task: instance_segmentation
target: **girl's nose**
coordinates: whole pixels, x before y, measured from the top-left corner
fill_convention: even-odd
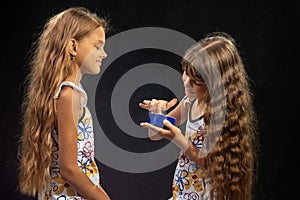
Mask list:
[[[101,57],[104,58],[108,57],[107,56],[106,52],[103,50],[102,53]]]
[[[190,86],[190,80],[189,76],[186,75],[184,71],[183,77],[182,75],[183,82],[185,86]]]

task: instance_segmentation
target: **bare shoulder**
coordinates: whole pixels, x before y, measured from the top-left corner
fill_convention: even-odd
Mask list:
[[[61,90],[58,98],[57,101],[58,104],[65,104],[65,103],[69,104],[73,103],[75,105],[79,105],[80,100],[80,96],[79,92],[75,90],[70,86],[64,86]]]
[[[80,117],[82,113],[82,109],[80,107],[80,96],[79,92],[75,90],[70,86],[64,86],[61,90],[58,98],[56,104],[59,113],[59,110],[63,112],[73,113],[74,115],[74,117],[79,118],[79,115]]]
[[[57,100],[57,103],[60,104],[68,103],[72,103],[72,100],[74,95],[74,91],[72,87],[68,86],[64,86],[61,90],[59,94],[59,96]]]

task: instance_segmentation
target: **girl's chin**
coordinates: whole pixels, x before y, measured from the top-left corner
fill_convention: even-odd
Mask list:
[[[100,66],[96,66],[94,69],[87,71],[86,72],[86,73],[91,75],[95,75],[99,74],[101,70]]]
[[[194,98],[195,96],[195,94],[187,89],[185,89],[185,92],[186,96],[191,97],[189,98]]]
[[[95,74],[96,74],[100,73],[101,69],[101,63],[97,65],[96,65],[93,71]]]

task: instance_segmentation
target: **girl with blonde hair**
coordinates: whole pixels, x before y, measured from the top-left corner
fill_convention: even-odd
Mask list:
[[[44,26],[43,30],[35,44],[30,65],[30,72],[27,77],[26,94],[23,103],[23,131],[20,138],[19,153],[20,164],[19,171],[19,188],[21,193],[41,199],[82,199],[109,200],[110,198],[100,184],[99,170],[94,159],[94,138],[92,118],[86,103],[87,99],[86,93],[80,82],[84,74],[96,74],[100,72],[101,61],[107,56],[104,50],[105,40],[105,35],[108,25],[107,21],[83,7],[71,7],[51,17]]]

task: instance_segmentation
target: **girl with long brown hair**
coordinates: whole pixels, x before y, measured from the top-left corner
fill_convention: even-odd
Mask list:
[[[141,123],[141,126],[148,128],[151,139],[156,140],[165,138],[175,143],[181,150],[174,176],[172,191],[173,195],[170,200],[187,199],[202,200],[206,199],[227,200],[251,200],[253,196],[253,184],[255,176],[255,163],[257,151],[257,141],[256,118],[253,106],[252,94],[250,89],[249,78],[237,49],[235,41],[230,35],[222,32],[216,32],[209,35],[187,50],[182,60],[183,80],[186,95],[168,115],[176,118],[176,126],[172,125],[168,120],[164,120],[164,124],[168,129],[157,127],[147,122]],[[177,103],[176,99],[169,102],[162,100],[153,99],[144,101],[139,105],[145,109],[155,112],[161,113],[169,109]],[[186,121],[185,135],[184,136],[178,126]]]

